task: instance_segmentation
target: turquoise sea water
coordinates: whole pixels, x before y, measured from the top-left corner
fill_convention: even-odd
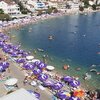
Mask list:
[[[11,35],[13,35],[17,38],[12,38],[12,41],[16,44],[18,44],[20,42],[22,44],[22,48],[32,52],[33,54],[33,50],[37,48],[41,48],[45,51],[43,52],[37,52],[37,54],[34,54],[36,58],[42,59],[44,54],[47,55],[48,55],[47,62],[49,64],[54,65],[59,72],[60,73],[64,73],[68,75],[71,75],[78,76],[86,88],[100,88],[100,75],[96,75],[96,74],[97,73],[93,72],[88,71],[92,68],[90,66],[94,64],[96,65],[95,69],[99,72],[100,72],[100,55],[96,53],[100,52],[100,35],[99,37],[100,31],[100,13],[90,13],[86,15],[73,15],[65,16],[57,18],[45,20],[46,21],[41,21],[35,24],[28,25],[16,30],[15,29],[9,30],[11,31]],[[83,76],[87,71],[92,77],[91,79],[86,81],[84,79],[83,81]],[[70,69],[67,71],[63,70],[63,66],[64,64],[68,64],[70,65]],[[54,38],[53,40],[48,40],[48,36],[53,34]],[[78,67],[82,68],[81,69],[81,71],[78,71],[74,70]]]

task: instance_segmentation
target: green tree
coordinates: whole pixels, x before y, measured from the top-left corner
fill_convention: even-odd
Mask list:
[[[84,7],[87,8],[89,7],[89,0],[83,0],[84,4]]]
[[[26,13],[31,12],[26,8],[25,8],[21,2],[18,2],[18,4],[20,8],[21,13],[24,14],[28,14]]]
[[[92,9],[95,10],[96,10],[96,5],[94,5],[96,4],[92,5]]]
[[[48,8],[46,11],[46,13],[51,14],[52,12],[52,8]]]
[[[84,11],[84,7],[80,6],[79,9],[80,11]]]
[[[53,13],[57,13],[58,11],[56,7],[53,11]]]
[[[7,14],[0,14],[0,20],[4,20],[2,21],[7,20],[5,21],[11,20],[11,17]]]
[[[42,15],[43,14],[42,10],[39,10],[37,16]]]
[[[4,13],[3,9],[0,9],[0,14],[4,14]]]

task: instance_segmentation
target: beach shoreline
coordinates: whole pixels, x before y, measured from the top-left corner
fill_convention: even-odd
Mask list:
[[[31,18],[29,18],[28,22],[23,23],[24,21],[23,22],[24,18],[22,18],[22,22],[18,22],[14,24],[9,25],[6,27],[0,28],[0,31],[6,33],[8,32],[6,31],[9,31],[11,29],[20,29],[20,28],[30,24],[35,24],[41,21],[50,19],[55,18],[61,17],[64,16],[71,15],[84,14],[86,15],[90,13],[100,12],[100,10],[99,10],[85,9],[84,11],[80,11],[76,9],[72,9],[68,10],[65,10],[67,11],[53,14],[48,15],[50,14],[44,14],[40,16],[31,16]]]
[[[40,18],[34,21],[34,20],[30,22],[30,21],[24,24],[18,23],[14,25],[8,26],[2,29],[2,30],[0,30],[1,32],[8,33],[8,32],[10,29],[20,29],[22,27],[29,24],[34,24],[44,20],[51,19],[51,18],[57,18],[57,17],[60,17],[60,16],[49,16],[42,19],[41,17]],[[64,16],[64,15],[71,15],[67,13],[67,14],[63,14],[63,15],[61,15],[61,16]],[[88,12],[84,12],[84,13],[82,13],[83,15],[84,13],[88,13]],[[57,73],[56,71],[54,73],[56,74]],[[73,13],[73,14],[76,14],[76,13]],[[91,13],[90,11],[89,13]],[[59,73],[59,72],[58,72]],[[59,74],[60,75],[60,74]]]

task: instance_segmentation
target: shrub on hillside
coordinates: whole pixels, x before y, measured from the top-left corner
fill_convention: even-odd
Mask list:
[[[0,14],[0,20],[4,20],[2,21],[7,20],[5,21],[11,20],[11,17],[7,14]]]

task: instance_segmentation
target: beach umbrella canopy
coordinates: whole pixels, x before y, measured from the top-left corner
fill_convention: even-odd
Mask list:
[[[9,63],[7,62],[1,62],[1,64],[4,68],[8,68],[9,67]]]
[[[14,49],[15,50],[19,50],[20,45],[15,45],[11,47]]]
[[[2,48],[5,43],[2,41],[0,41],[0,45]]]
[[[29,53],[24,51],[23,50],[22,57],[25,57],[29,55]]]
[[[11,54],[15,54],[14,50],[12,49],[8,49],[8,53]]]
[[[15,52],[13,52],[12,54],[11,52],[11,57],[17,57],[19,55]]]
[[[76,87],[80,86],[80,81],[78,80],[73,80],[69,83],[72,87]]]
[[[19,54],[23,54],[24,52],[24,50],[18,49],[18,52]]]
[[[6,80],[5,85],[13,85],[17,84],[18,80],[19,79],[13,78],[9,78],[11,79]]]
[[[5,33],[0,32],[0,36],[1,38],[4,34]]]
[[[54,85],[54,81],[52,80],[47,80],[43,82],[43,85],[46,86],[53,86]]]
[[[46,64],[42,62],[40,64],[39,62],[38,68],[41,69],[45,68],[46,66]]]
[[[39,93],[34,91],[35,97],[39,99],[40,98],[40,94]]]
[[[33,86],[36,86],[37,85],[36,81],[32,81],[30,84]]]
[[[19,58],[21,59],[17,59],[16,62],[19,63],[24,63],[25,61],[25,59],[23,58]]]
[[[26,90],[31,94],[35,96],[35,97],[39,99],[40,98],[40,94],[37,92],[30,90]]]
[[[73,97],[71,97],[67,100],[82,100],[80,98],[72,96]]]
[[[34,65],[38,66],[41,62],[40,59],[39,61],[35,61],[34,64]]]
[[[76,80],[72,80],[70,83],[71,86],[74,87],[80,86],[80,81]]]
[[[68,91],[64,90],[62,90],[57,93],[58,98],[63,99],[68,99],[72,96],[71,95]]]
[[[42,73],[42,70],[40,69],[35,69],[37,70],[33,70],[34,75],[38,75]]]
[[[43,73],[39,75],[38,78],[40,81],[46,81],[48,79],[48,75],[47,74],[43,74]]]
[[[32,62],[35,63],[36,61],[40,62],[40,60],[38,59],[33,59]]]
[[[10,52],[9,51],[9,49],[7,48],[3,48],[3,51],[6,53]]]
[[[52,88],[56,90],[60,90],[63,86],[63,84],[61,82],[57,82],[56,84],[55,82]]]
[[[5,40],[9,39],[9,36],[3,36],[2,38]]]
[[[55,69],[55,67],[53,66],[47,65],[46,68],[47,70],[51,71]]]
[[[5,70],[3,66],[0,65],[0,71],[1,73],[4,69]]]
[[[30,70],[34,69],[35,66],[29,63],[25,63],[23,66],[25,69]]]
[[[65,82],[71,82],[73,78],[70,76],[64,76],[63,79]]]
[[[30,60],[34,59],[34,56],[26,56],[27,61],[28,60]]]
[[[83,97],[85,94],[84,90],[78,89],[74,91],[73,96],[78,97]]]

